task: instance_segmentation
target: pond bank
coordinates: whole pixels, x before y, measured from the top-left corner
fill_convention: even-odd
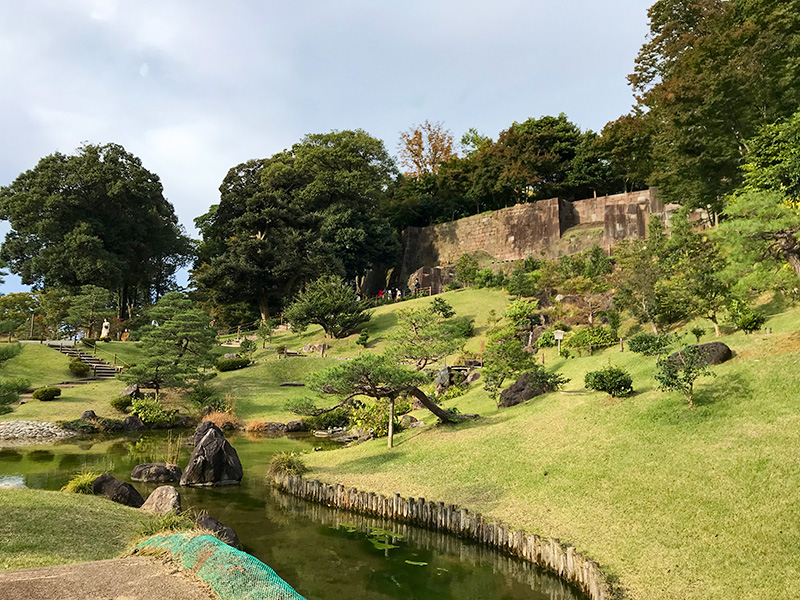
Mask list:
[[[350,511],[410,523],[439,531],[443,531],[499,549],[549,570],[568,582],[576,585],[593,600],[608,600],[621,597],[621,590],[614,589],[605,574],[596,562],[581,555],[574,547],[566,546],[554,538],[543,538],[537,535],[528,534],[522,529],[513,530],[496,519],[489,519],[478,513],[470,513],[467,509],[454,505],[428,501],[423,498],[403,498],[398,492],[391,497],[347,487],[337,483],[331,484],[286,474],[273,477],[273,484],[282,491],[307,500]]]
[[[73,437],[77,433],[63,429],[54,423],[33,421],[9,421],[7,422],[0,422],[0,445],[5,446],[17,446],[39,444]]]

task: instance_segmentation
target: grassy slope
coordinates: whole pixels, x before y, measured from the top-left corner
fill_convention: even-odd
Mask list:
[[[93,410],[98,416],[120,418],[125,416],[111,407],[109,402],[121,393],[125,386],[123,382],[116,380],[108,380],[99,382],[86,384],[63,390],[61,396],[54,401],[46,402],[32,400],[20,406],[15,406],[13,412],[0,416],[0,421],[26,420],[39,421],[47,421],[70,420],[78,419],[84,410]]]
[[[39,387],[49,384],[75,379],[68,369],[69,359],[64,355],[44,345],[33,343],[24,343],[22,347],[22,352],[17,356],[8,360],[0,365],[0,377],[21,378],[28,380],[33,388]]]
[[[113,558],[120,555],[138,536],[144,526],[155,519],[135,509],[116,504],[101,497],[34,490],[0,490],[0,512],[3,516],[0,526],[0,569],[18,569]]]
[[[638,393],[627,400],[611,400],[598,393],[581,395],[551,394],[517,407],[498,411],[480,387],[451,402],[465,412],[480,412],[482,420],[450,429],[428,427],[402,433],[394,451],[387,451],[383,439],[343,451],[319,453],[307,457],[314,476],[372,490],[456,502],[535,532],[558,537],[598,560],[628,586],[633,599],[748,597],[766,599],[795,597],[794,581],[800,569],[800,502],[800,417],[795,394],[800,384],[800,315],[796,312],[778,316],[768,323],[777,332],[771,336],[735,334],[724,339],[738,354],[732,361],[716,368],[717,377],[698,384],[698,407],[691,412],[681,397],[656,391],[652,376],[654,360],[615,349],[590,357],[561,360],[551,350],[545,359],[549,368],[557,368],[573,379],[566,389],[580,390],[585,372],[613,363],[628,367]]]

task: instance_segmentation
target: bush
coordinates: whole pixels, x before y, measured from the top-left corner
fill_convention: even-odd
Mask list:
[[[132,398],[129,396],[120,396],[113,399],[110,402],[111,407],[124,414],[128,408],[132,406]]]
[[[0,404],[0,415],[9,414],[7,413],[13,412],[13,411],[12,407],[7,404]]]
[[[61,394],[61,389],[54,387],[43,387],[38,389],[33,392],[33,397],[35,400],[46,401],[51,401],[60,396]]]
[[[700,338],[705,335],[706,331],[702,326],[696,325],[690,329],[690,333],[695,336],[697,344],[700,344]]]
[[[365,431],[372,430],[377,437],[382,437],[388,435],[389,408],[389,404],[388,400],[383,399],[366,403],[360,407],[353,410],[351,420],[354,427]],[[401,427],[398,417],[410,411],[411,407],[411,403],[406,399],[398,398],[395,403],[395,431],[399,431]]]
[[[92,484],[102,473],[91,471],[87,471],[73,476],[66,485],[61,488],[62,493],[63,492],[85,494],[92,494],[93,492]]]
[[[350,421],[350,411],[345,407],[340,407],[333,410],[319,414],[306,416],[302,420],[310,430],[325,430],[336,427],[347,427]]]
[[[225,400],[221,395],[220,391],[204,383],[199,383],[187,394],[186,398],[201,408],[210,406],[214,411],[225,412]]]
[[[8,405],[19,401],[19,392],[28,388],[30,384],[27,380],[21,379],[0,379],[0,410],[4,410],[1,414],[5,414],[12,411]]]
[[[220,372],[223,372],[241,369],[249,365],[251,361],[247,358],[221,358],[217,360],[216,367]]]
[[[553,392],[562,388],[562,387],[571,380],[556,372],[549,372],[545,370],[544,366],[537,364],[533,369],[526,371],[528,384],[533,387],[540,387],[547,392]]]
[[[750,334],[760,329],[766,321],[765,317],[759,313],[752,311],[740,314],[734,323],[735,327],[741,330],[746,334]]]
[[[77,419],[70,421],[58,421],[57,424],[63,429],[82,434],[90,434],[97,433],[99,430],[97,426],[93,423],[82,419]]]
[[[95,338],[82,338],[81,340],[81,344],[86,347],[90,348],[94,348],[97,341]]]
[[[612,397],[625,397],[629,396],[633,393],[632,382],[632,378],[626,370],[620,367],[610,365],[598,371],[593,371],[586,374],[584,379],[585,387],[589,389],[608,393]]]
[[[132,400],[132,413],[140,418],[146,424],[150,425],[168,422],[171,422],[174,413],[166,411],[161,402],[156,398],[146,397]]]
[[[570,348],[582,348],[590,346],[599,348],[611,346],[618,341],[609,327],[596,327],[582,329],[576,332],[563,343],[563,346]]]
[[[554,336],[554,328],[549,328],[544,331],[536,341],[535,344],[538,348],[551,347],[555,346],[557,343]]]
[[[284,451],[276,453],[271,457],[267,473],[270,477],[274,477],[282,475],[287,475],[300,476],[304,474],[309,470],[300,456],[291,452]]]
[[[69,362],[68,368],[70,372],[74,375],[78,377],[84,377],[88,375],[91,370],[90,366],[83,362],[78,359],[74,359]]]
[[[454,291],[462,288],[462,284],[457,281],[452,281],[448,283],[447,283],[444,288],[445,292]]]
[[[365,348],[368,344],[370,334],[367,329],[362,329],[357,340],[356,339],[356,344]]]
[[[124,430],[124,425],[122,421],[117,419],[110,418],[100,417],[95,422],[96,427],[103,433],[112,433],[122,431]]]
[[[639,333],[631,338],[628,342],[628,347],[630,351],[648,356],[654,356],[665,353],[674,342],[674,336],[667,334],[661,334]]]

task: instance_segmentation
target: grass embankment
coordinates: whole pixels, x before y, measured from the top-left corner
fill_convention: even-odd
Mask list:
[[[625,366],[633,374],[636,396],[615,401],[600,393],[546,395],[516,407],[498,410],[480,385],[447,404],[466,412],[479,412],[481,420],[451,428],[420,428],[401,433],[392,451],[380,439],[351,449],[308,455],[311,476],[376,492],[401,494],[457,503],[543,535],[558,537],[599,561],[627,587],[631,598],[644,600],[752,598],[766,600],[797,597],[795,580],[800,568],[800,415],[795,391],[800,387],[800,314],[796,311],[769,320],[775,334],[746,336],[740,333],[722,338],[737,353],[734,359],[714,369],[718,377],[698,382],[697,408],[691,411],[682,396],[658,392],[652,376],[655,360],[615,349],[582,358],[560,359],[550,350],[545,363],[572,378],[567,390],[581,390],[585,373],[610,363]]]
[[[37,567],[113,558],[122,555],[158,518],[112,502],[104,498],[93,496],[33,490],[0,490],[0,513],[3,517],[0,523],[0,570]]]
[[[76,379],[74,375],[68,370],[69,358],[65,355],[43,344],[31,343],[23,343],[20,354],[0,364],[0,377],[7,378],[24,379],[30,382],[32,389],[47,385]]]

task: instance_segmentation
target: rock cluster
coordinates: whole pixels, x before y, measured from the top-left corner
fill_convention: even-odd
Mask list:
[[[61,428],[53,423],[46,422],[26,421],[11,421],[0,423],[0,445],[21,445],[47,442],[74,436],[74,432],[68,431]]]
[[[236,451],[225,438],[221,430],[211,422],[203,422],[198,425],[193,437],[194,447],[187,466],[184,470],[180,482],[182,486],[206,486],[239,485],[243,476],[242,467]]]
[[[148,463],[135,466],[131,474],[131,480],[136,481],[158,483],[176,482],[180,480],[183,471],[176,465],[169,465],[163,462]]]

